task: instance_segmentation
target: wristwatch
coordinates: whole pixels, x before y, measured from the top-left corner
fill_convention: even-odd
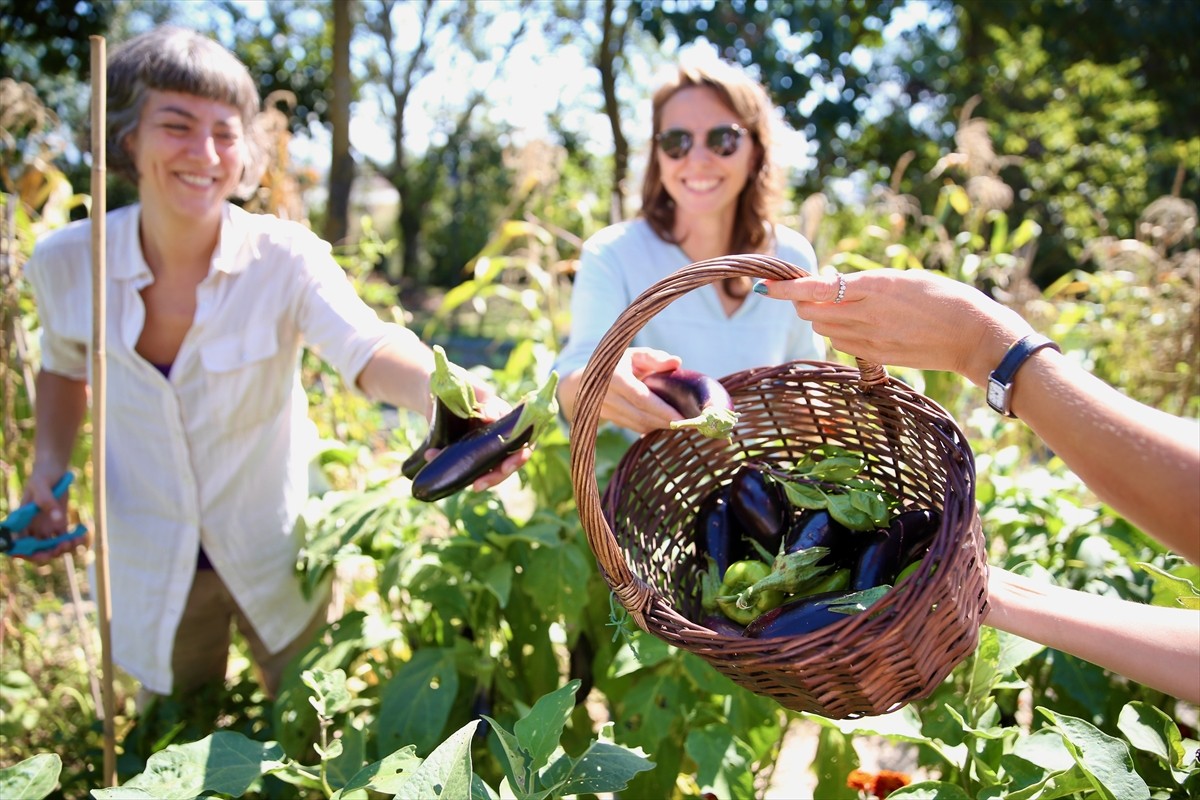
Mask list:
[[[992,409],[1005,416],[1013,419],[1016,415],[1011,412],[1011,399],[1014,376],[1027,359],[1039,350],[1049,347],[1061,353],[1061,348],[1049,338],[1037,333],[1024,336],[1011,346],[997,367],[990,373],[986,393],[987,402]]]

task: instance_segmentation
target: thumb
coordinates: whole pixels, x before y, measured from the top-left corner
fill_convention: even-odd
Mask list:
[[[796,302],[831,302],[836,299],[839,285],[837,273],[829,275],[816,275],[788,280],[764,280],[755,286],[755,291],[768,297]]]
[[[679,357],[660,350],[645,348],[638,348],[631,351],[630,364],[635,375],[640,378],[648,374],[673,370],[681,366],[682,361]]]

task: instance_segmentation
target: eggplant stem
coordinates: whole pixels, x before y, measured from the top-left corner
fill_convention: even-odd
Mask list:
[[[552,371],[546,382],[539,389],[529,392],[518,404],[521,408],[518,418],[506,440],[506,444],[514,440],[529,428],[533,429],[529,439],[531,443],[536,441],[555,420],[558,410],[556,391],[558,376],[557,371]]]
[[[730,439],[732,430],[738,419],[737,413],[729,409],[714,407],[709,407],[704,409],[700,415],[687,419],[670,422],[671,430],[688,429],[694,429],[703,435],[711,438],[724,439]]]
[[[439,345],[434,345],[432,349],[434,356],[434,369],[430,376],[430,393],[442,401],[453,414],[465,419],[480,416],[480,406],[472,383],[467,372],[462,368],[449,360],[443,348]]]

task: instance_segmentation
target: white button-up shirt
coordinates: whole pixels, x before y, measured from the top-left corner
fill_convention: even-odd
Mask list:
[[[139,246],[139,205],[116,210],[107,216],[106,464],[113,649],[116,662],[153,692],[168,693],[172,687],[171,656],[175,634],[191,586],[200,545],[265,644],[276,652],[300,633],[315,612],[319,599],[304,600],[295,571],[300,540],[295,524],[307,493],[307,469],[314,439],[299,371],[301,349],[309,345],[351,385],[378,348],[393,334],[412,335],[382,321],[359,297],[325,242],[301,225],[227,206],[209,274],[198,287],[195,317],[167,377],[134,351],[146,317],[140,290],[155,281]],[[69,225],[40,241],[25,270],[35,292],[42,328],[42,369],[77,380],[90,379],[92,335],[90,222]]]

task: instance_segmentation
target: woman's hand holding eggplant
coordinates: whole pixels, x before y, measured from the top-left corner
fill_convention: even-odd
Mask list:
[[[505,458],[497,467],[478,478],[470,485],[473,491],[483,491],[501,483],[521,468],[530,458],[532,444],[527,444]],[[479,420],[483,425],[499,420],[514,409],[508,402],[497,396],[488,385],[472,380],[479,405]],[[444,448],[428,448],[424,452],[426,462],[432,461]]]
[[[649,348],[636,347],[625,350],[614,371],[601,410],[601,418],[642,435],[653,430],[669,428],[672,422],[682,420],[683,416],[668,403],[656,396],[644,382],[644,378],[653,373],[673,370],[681,365],[681,359],[663,351]]]

